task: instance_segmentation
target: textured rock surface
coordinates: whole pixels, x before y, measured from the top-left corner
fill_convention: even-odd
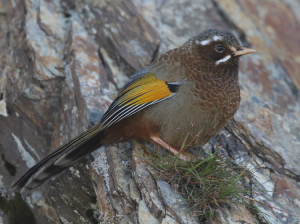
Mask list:
[[[221,147],[237,162],[249,158],[249,168],[259,167],[253,185],[269,192],[263,195],[253,195],[254,199],[294,214],[300,214],[300,122],[300,3],[296,0],[209,0],[130,0],[126,1],[110,0],[52,0],[0,0],[0,175],[0,199],[12,200],[13,195],[10,191],[10,185],[35,163],[98,121],[124,83],[133,72],[150,62],[157,54],[181,45],[189,38],[208,28],[222,28],[233,32],[245,46],[250,46],[257,50],[256,54],[244,57],[241,62],[240,82],[242,91],[242,100],[240,108],[233,121],[223,131],[225,137]],[[194,216],[184,217],[170,201],[178,196],[166,197],[175,193],[164,183],[157,184],[147,166],[142,160],[140,145],[121,144],[100,149],[87,159],[81,160],[58,178],[49,181],[27,195],[23,195],[29,209],[33,212],[36,223],[169,223],[195,223]],[[219,213],[224,223],[264,223],[260,218],[238,213],[230,208]],[[299,219],[278,210],[256,203],[268,216],[271,223],[300,223]],[[13,212],[5,212],[1,200],[0,207],[0,223],[8,224]]]

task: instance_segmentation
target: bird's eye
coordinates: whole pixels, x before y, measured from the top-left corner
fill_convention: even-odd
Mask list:
[[[224,47],[221,45],[219,44],[215,46],[215,50],[220,53],[224,51]]]

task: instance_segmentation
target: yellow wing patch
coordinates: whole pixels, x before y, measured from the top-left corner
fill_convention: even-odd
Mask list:
[[[150,73],[148,73],[148,74],[139,79],[131,85],[122,91],[125,94],[119,99],[119,103],[128,106],[139,105],[153,102],[157,100],[165,98],[171,95],[173,93],[169,91],[168,86],[164,81],[156,78],[154,74]]]
[[[107,127],[121,120],[126,117],[130,116],[135,113],[149,106],[165,99],[169,97],[174,93],[170,91],[166,82],[155,77],[154,73],[147,73],[139,77],[135,77],[131,80],[130,80],[126,86],[122,91],[117,98],[111,105],[105,114],[103,115],[101,123],[102,127]]]

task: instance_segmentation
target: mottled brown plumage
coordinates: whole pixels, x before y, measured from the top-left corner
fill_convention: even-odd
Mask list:
[[[243,48],[231,33],[221,30],[207,30],[190,39],[182,46],[160,55],[157,60],[136,73],[125,86],[98,124],[80,136],[47,157],[31,169],[15,184],[16,189],[24,187],[31,189],[42,183],[48,178],[56,174],[87,154],[101,146],[117,142],[135,139],[143,139],[152,140],[177,154],[185,140],[193,145],[203,145],[212,137],[219,132],[234,115],[239,107],[240,99],[240,92],[238,80],[239,56],[254,52],[254,50]],[[188,158],[183,155],[179,155],[183,160]]]

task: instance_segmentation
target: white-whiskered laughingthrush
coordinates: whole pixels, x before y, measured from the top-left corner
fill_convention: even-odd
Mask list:
[[[243,47],[232,34],[223,30],[209,29],[193,37],[180,47],[169,51],[161,55],[153,62],[134,74],[120,92],[103,116],[100,122],[87,131],[52,153],[30,169],[12,186],[18,190],[22,188],[31,189],[37,187],[50,177],[56,175],[81,158],[103,145],[135,139],[144,139],[153,141],[169,150],[176,155],[185,141],[193,145],[203,145],[219,132],[234,115],[238,109],[240,101],[240,92],[238,79],[239,57],[256,51]],[[184,154],[180,154],[180,158],[187,159]]]

